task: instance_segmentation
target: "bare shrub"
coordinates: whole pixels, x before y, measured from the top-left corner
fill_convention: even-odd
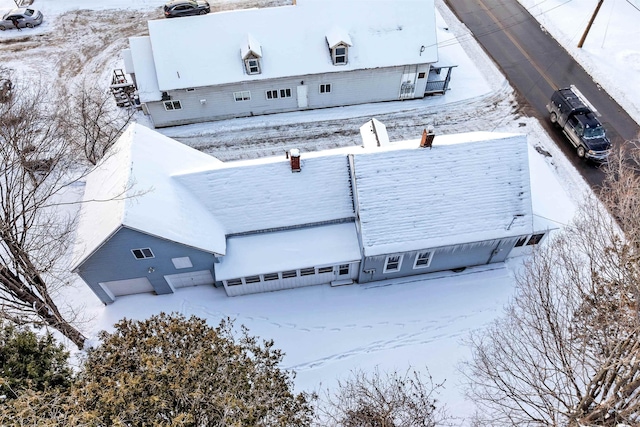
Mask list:
[[[396,372],[382,373],[376,368],[371,374],[360,370],[352,372],[346,380],[338,382],[337,390],[333,392],[327,391],[318,406],[316,425],[321,426],[364,427],[433,427],[446,421],[447,417],[444,407],[439,407],[436,396],[443,383],[435,384],[431,376],[422,374],[415,370],[410,369],[403,373]]]

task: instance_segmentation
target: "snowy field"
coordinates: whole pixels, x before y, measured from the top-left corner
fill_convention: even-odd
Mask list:
[[[512,259],[507,263],[453,273],[446,273],[377,283],[333,288],[325,286],[230,298],[220,289],[205,287],[182,289],[177,294],[161,296],[141,295],[121,298],[105,308],[84,284],[76,283],[58,302],[83,312],[82,330],[91,338],[123,317],[143,319],[155,313],[176,311],[208,318],[213,325],[227,315],[248,327],[253,334],[272,339],[285,351],[284,367],[297,371],[296,389],[311,390],[330,385],[354,368],[370,369],[377,365],[383,370],[428,367],[436,382],[446,381],[440,399],[461,422],[473,409],[462,397],[456,363],[470,354],[460,341],[473,329],[480,328],[497,316],[512,293],[514,276],[522,259]],[[457,22],[441,1],[437,1],[440,65],[456,65],[448,94],[416,101],[393,102],[241,119],[163,129],[162,133],[224,160],[280,155],[293,146],[305,152],[360,143],[359,127],[373,116],[386,125],[391,141],[418,138],[426,125],[433,125],[437,134],[446,134],[479,130],[527,133],[529,141],[535,214],[566,225],[587,186],[534,119],[520,116],[510,87],[478,47],[464,26]],[[33,6],[45,13],[45,24],[33,30],[0,32],[0,47],[5,65],[18,71],[19,77],[72,86],[85,79],[107,84],[112,70],[121,67],[120,50],[127,46],[127,36],[146,34],[145,19],[161,19],[162,0],[35,0]],[[640,50],[638,26],[640,11],[624,0],[606,2],[582,51],[568,48],[636,120],[640,121]],[[521,0],[561,43],[575,44],[597,0],[577,2]],[[227,1],[211,3],[216,7],[232,8],[287,4],[283,1]],[[0,0],[0,7],[12,7],[11,0]],[[145,116],[137,115],[137,122],[149,124]],[[625,81],[624,90],[617,90],[619,81]],[[564,16],[578,16],[582,18],[567,21]]]

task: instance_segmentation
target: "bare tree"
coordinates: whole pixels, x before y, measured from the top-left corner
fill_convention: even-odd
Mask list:
[[[69,239],[74,225],[74,216],[58,208],[61,194],[78,179],[72,176],[78,170],[77,162],[61,130],[57,107],[59,103],[51,97],[49,92],[37,84],[20,85],[14,83],[11,94],[0,106],[0,315],[18,324],[30,323],[57,329],[79,347],[83,346],[85,338],[79,330],[74,327],[54,302],[54,297],[64,282],[63,275],[69,270],[60,264],[68,248]]]
[[[468,396],[478,404],[481,424],[497,426],[573,426],[584,425],[615,426],[622,423],[637,425],[640,421],[640,351],[638,293],[640,282],[638,259],[640,245],[640,178],[630,157],[636,157],[637,153],[619,153],[610,160],[601,199],[604,205],[594,197],[588,197],[573,223],[535,252],[517,277],[516,294],[502,317],[485,330],[473,334],[469,340],[475,355],[462,367],[468,381]]]
[[[394,372],[383,374],[376,368],[371,374],[359,370],[351,372],[350,377],[343,381],[339,381],[336,392],[326,391],[324,397],[318,405],[316,425],[321,426],[360,427],[431,427],[440,425],[448,419],[444,407],[438,407],[436,396],[443,383],[435,384],[431,376],[422,374],[415,370],[410,369],[403,373]]]
[[[63,128],[69,141],[76,147],[91,164],[95,165],[120,136],[126,127],[130,123],[135,112],[134,107],[121,108],[117,107],[113,97],[107,89],[101,88],[97,85],[89,83],[85,80],[71,88],[71,93],[61,95],[61,98],[68,100],[64,105],[64,114],[60,115],[63,120]]]

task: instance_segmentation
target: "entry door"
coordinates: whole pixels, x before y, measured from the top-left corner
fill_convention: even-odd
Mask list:
[[[308,86],[304,85],[300,85],[302,86],[297,86],[297,98],[298,108],[304,108],[308,107]]]

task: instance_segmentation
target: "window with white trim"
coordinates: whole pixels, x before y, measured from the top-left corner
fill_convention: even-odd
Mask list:
[[[235,286],[242,285],[242,279],[238,278],[239,279],[228,279],[226,282],[228,287],[229,286]]]
[[[345,45],[340,44],[332,49],[332,56],[333,64],[336,65],[343,65],[347,64],[347,46]]]
[[[264,281],[269,281],[278,280],[279,278],[279,274],[277,273],[267,273],[269,274],[264,274],[263,279],[264,277]]]
[[[290,271],[286,271],[282,272],[282,277],[283,279],[297,277],[297,270],[292,270]]]
[[[239,91],[233,93],[235,101],[237,102],[242,101],[247,101],[251,99],[251,96],[250,91]]]
[[[176,100],[172,100],[168,101],[164,101],[163,104],[166,111],[169,111],[178,110],[182,109],[181,102],[182,101]]]
[[[261,280],[259,275],[255,275],[257,276],[247,276],[245,279],[245,283],[248,284],[255,283],[259,283]]]
[[[303,276],[314,275],[315,273],[315,268],[313,267],[309,267],[311,268],[304,268],[300,270],[300,275]]]
[[[259,59],[255,58],[249,58],[245,59],[245,67],[247,74],[260,74],[261,70],[260,71],[260,66]]]
[[[432,258],[433,252],[429,251],[424,251],[426,252],[419,252],[416,256],[413,268],[416,269],[429,267]]]
[[[266,93],[266,98],[269,99],[277,99],[278,97],[278,90],[267,90]]]
[[[320,84],[319,88],[319,92],[322,94],[331,92],[331,84]]]
[[[150,248],[142,248],[140,249],[135,249],[131,250],[131,251],[136,259],[141,259],[154,258],[154,255]]]
[[[292,97],[292,93],[290,88],[286,88],[288,89],[280,89],[280,97],[283,98],[288,98]]]
[[[399,271],[402,263],[403,257],[403,255],[391,255],[386,258],[383,272],[386,273]]]
[[[347,275],[349,274],[350,266],[349,264],[342,264],[344,265],[339,265],[338,274],[339,275]]]
[[[333,271],[333,267],[331,266],[327,267],[324,267],[318,268],[318,272],[319,274],[326,273],[332,273]]]

